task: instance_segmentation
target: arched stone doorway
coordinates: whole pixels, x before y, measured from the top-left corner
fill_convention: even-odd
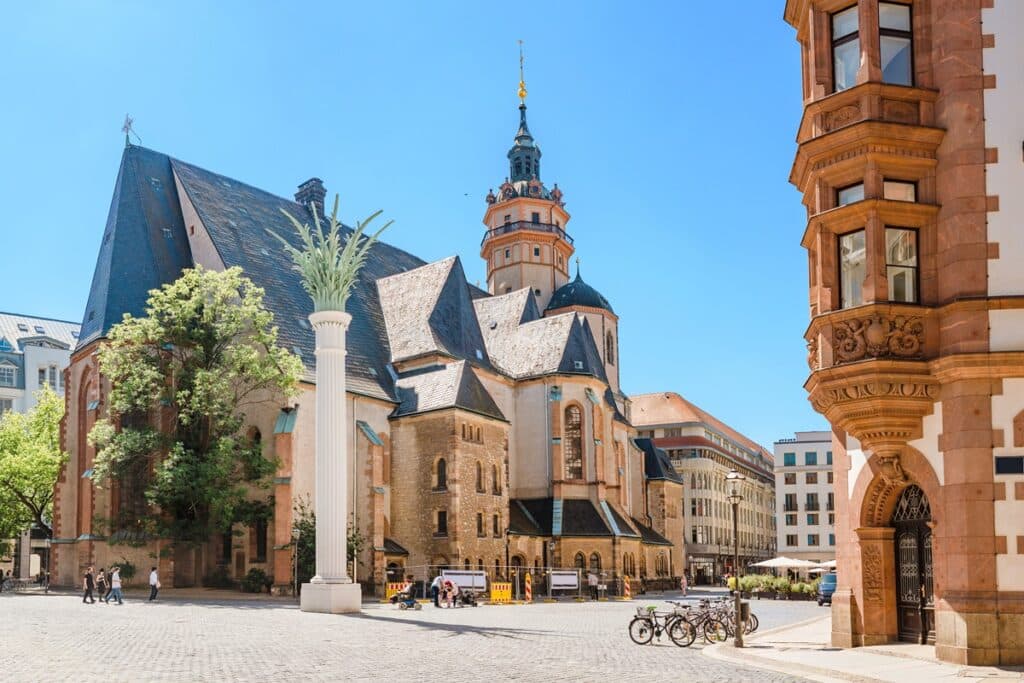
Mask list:
[[[896,601],[899,639],[905,641],[934,643],[934,606],[931,513],[929,501],[920,486],[910,485],[904,489],[896,503],[891,522],[895,529],[894,544],[896,575]]]

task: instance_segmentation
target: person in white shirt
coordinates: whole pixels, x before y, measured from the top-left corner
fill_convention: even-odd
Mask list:
[[[149,601],[153,601],[156,599],[158,591],[160,587],[160,583],[159,581],[157,567],[153,566],[149,578],[149,583],[151,590]]]
[[[111,589],[106,601],[109,603],[110,599],[116,599],[119,605],[123,604],[120,571],[119,567],[115,566],[112,570],[111,577]]]

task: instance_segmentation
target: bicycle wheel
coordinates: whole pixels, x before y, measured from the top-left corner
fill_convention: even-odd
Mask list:
[[[758,619],[754,613],[750,611],[748,621],[748,628],[747,633],[751,633],[756,632],[759,625]]]
[[[643,645],[648,643],[652,640],[654,632],[653,623],[648,619],[640,617],[634,617],[629,626],[629,634],[631,639],[637,644]]]
[[[704,623],[704,637],[707,642],[712,643],[724,642],[728,640],[729,636],[729,630],[725,623],[716,619],[710,619]]]
[[[695,640],[697,635],[697,631],[693,624],[684,618],[679,618],[672,623],[667,631],[670,638],[677,646],[686,647],[692,644]]]

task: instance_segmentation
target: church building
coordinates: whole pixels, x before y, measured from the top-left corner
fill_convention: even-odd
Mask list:
[[[484,569],[493,577],[533,571],[538,582],[547,566],[595,570],[610,584],[625,575],[668,581],[683,569],[682,482],[665,453],[638,436],[629,419],[630,401],[620,388],[619,319],[606,298],[570,269],[575,249],[562,189],[541,182],[541,150],[528,129],[525,86],[520,82],[519,126],[508,154],[508,177],[486,197],[481,257],[486,261],[487,291],[468,283],[458,256],[427,263],[389,243],[375,243],[347,304],[352,320],[347,340],[347,399],[351,518],[366,540],[355,573],[367,591],[379,590],[388,573],[410,572],[423,580],[439,567]],[[269,232],[292,234],[282,209],[311,223],[310,204],[322,215],[326,189],[317,177],[300,185],[293,201],[140,146],[127,145],[122,158],[79,339],[67,371],[67,412],[63,443],[71,456],[59,481],[55,504],[54,581],[72,585],[90,563],[101,567],[123,558],[145,567],[158,555],[165,582],[178,586],[197,585],[218,570],[237,580],[252,568],[262,568],[282,588],[291,584],[293,506],[314,497],[314,336],[307,319],[313,307],[286,255]],[[148,291],[174,281],[184,269],[198,265],[219,270],[238,265],[264,292],[279,329],[279,342],[300,357],[306,369],[298,397],[284,405],[263,405],[246,412],[247,429],[280,464],[273,480],[273,518],[226,530],[203,546],[160,553],[168,541],[138,536],[130,522],[145,482],[118,481],[100,488],[90,478],[95,453],[85,437],[107,410],[108,384],[97,368],[96,350],[124,314],[143,315]],[[110,529],[93,528],[96,519],[112,520]]]

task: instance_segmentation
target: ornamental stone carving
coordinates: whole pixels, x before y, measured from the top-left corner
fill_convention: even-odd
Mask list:
[[[807,352],[808,350],[807,361],[808,365],[811,371],[817,370],[820,366],[818,356],[818,338],[816,334],[810,338],[807,343]]]
[[[833,330],[833,349],[837,364],[872,358],[891,357],[901,359],[917,358],[921,356],[924,343],[924,324],[920,317],[898,316],[889,317],[877,314],[869,316],[837,322]]]
[[[882,574],[882,561],[881,550],[877,545],[871,544],[862,547],[864,597],[867,602],[881,602],[883,585]]]
[[[833,111],[826,112],[823,117],[823,126],[826,131],[831,131],[851,123],[861,118],[861,112],[859,106],[855,105],[847,105]]]

